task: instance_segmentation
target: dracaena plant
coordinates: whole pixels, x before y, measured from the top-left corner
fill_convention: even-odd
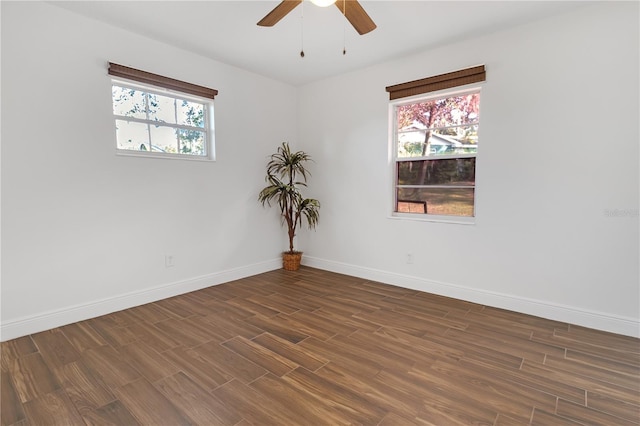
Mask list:
[[[320,203],[317,199],[303,198],[301,188],[306,186],[307,177],[311,175],[304,165],[312,158],[303,151],[292,152],[287,142],[283,142],[277,149],[276,153],[272,154],[267,165],[267,174],[264,180],[269,184],[259,192],[258,200],[264,205],[270,205],[277,203],[281,212],[282,224],[287,227],[289,243],[289,253],[294,253],[294,238],[298,227],[302,226],[303,220],[307,223],[309,229],[313,229],[318,224]]]

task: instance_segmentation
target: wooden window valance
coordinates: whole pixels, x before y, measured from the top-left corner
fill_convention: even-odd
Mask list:
[[[218,92],[217,90],[189,83],[163,76],[109,62],[108,74],[113,76],[125,78],[131,80],[164,88],[178,91],[205,98],[214,99]]]
[[[389,92],[390,100],[422,94],[478,82],[485,81],[486,77],[486,73],[484,65],[474,67],[452,72],[404,83],[386,87],[386,91]]]

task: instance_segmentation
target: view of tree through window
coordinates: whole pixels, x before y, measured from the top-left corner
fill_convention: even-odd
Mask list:
[[[112,89],[113,111],[115,120],[117,145],[118,150],[197,156],[207,156],[208,145],[207,124],[208,116],[206,103],[178,97],[167,94],[159,94],[137,88],[118,84],[113,84]]]
[[[394,109],[396,126],[395,138],[396,150],[396,211],[402,213],[416,213],[458,216],[474,216],[475,178],[476,158],[478,143],[479,111],[480,92],[475,92],[434,99],[425,99],[396,105]]]

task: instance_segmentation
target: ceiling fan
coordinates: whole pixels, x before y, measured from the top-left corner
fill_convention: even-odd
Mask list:
[[[334,3],[359,34],[363,35],[375,29],[376,25],[357,0],[311,0],[311,2],[319,6],[326,7]],[[270,27],[274,25],[300,4],[304,0],[284,0],[278,5],[261,20],[257,23],[260,26]]]

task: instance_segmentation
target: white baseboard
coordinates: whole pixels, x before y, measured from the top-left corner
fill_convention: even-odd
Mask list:
[[[311,257],[304,255],[303,264],[307,266],[425,292],[431,293],[568,323],[634,337],[640,337],[640,326],[637,319],[590,311],[583,309],[482,290],[374,269]],[[273,260],[210,274],[118,296],[8,321],[0,325],[0,341],[4,341],[122,310],[242,278],[281,268],[283,262],[279,258]]]
[[[634,337],[640,337],[640,323],[638,319],[591,311],[579,308],[505,294],[451,284],[369,268],[316,258],[305,255],[301,261],[304,265],[316,268],[397,286],[444,296],[489,306],[527,314],[539,317],[614,333]]]
[[[273,260],[218,272],[177,282],[170,283],[139,291],[69,307],[36,315],[3,322],[0,328],[0,341],[4,341],[96,317],[182,294],[202,289],[208,287],[278,269],[282,267],[282,259],[278,258]]]

